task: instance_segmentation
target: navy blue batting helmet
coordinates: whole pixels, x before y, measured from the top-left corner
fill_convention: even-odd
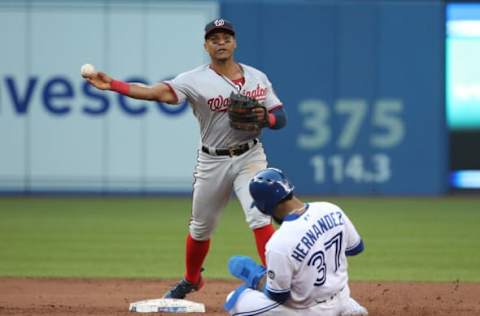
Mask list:
[[[281,170],[274,168],[267,168],[257,173],[251,180],[249,186],[249,190],[251,195],[254,200],[252,206],[256,206],[263,214],[271,215],[278,204],[293,192],[294,187]]]

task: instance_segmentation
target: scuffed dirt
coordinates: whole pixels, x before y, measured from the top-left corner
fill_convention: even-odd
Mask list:
[[[88,315],[92,316],[101,315],[136,315],[128,311],[129,303],[145,299],[160,298],[163,294],[177,280],[143,280],[121,279],[57,279],[35,278],[0,278],[0,315],[50,315],[54,316],[65,315]],[[373,316],[395,315],[408,316],[412,315],[429,316],[465,316],[480,315],[480,284],[455,282],[447,283],[351,282],[352,296],[369,309],[369,314]],[[189,295],[188,300],[201,302],[206,305],[207,315],[217,316],[226,314],[222,308],[226,295],[237,286],[239,282],[229,281],[208,280],[205,286],[200,292]],[[166,313],[154,313],[154,315],[173,315]]]

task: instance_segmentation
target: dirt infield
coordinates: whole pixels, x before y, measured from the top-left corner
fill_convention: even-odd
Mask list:
[[[136,314],[128,312],[128,307],[130,302],[151,298],[159,298],[175,281],[110,279],[41,279],[19,278],[0,278],[0,315],[94,315],[127,315],[131,316]],[[370,315],[397,315],[401,316],[418,315],[447,316],[480,315],[480,284],[464,283],[455,282],[451,283],[429,283],[355,282],[351,284],[353,296],[369,309]],[[226,294],[236,287],[238,283],[232,282],[209,280],[202,291],[192,294],[189,299],[205,303],[207,310],[207,315],[226,315],[222,308]],[[173,315],[162,313],[155,313],[155,315]]]

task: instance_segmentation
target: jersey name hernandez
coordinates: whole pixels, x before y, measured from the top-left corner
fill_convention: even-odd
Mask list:
[[[309,229],[305,232],[303,236],[294,248],[292,252],[290,256],[299,262],[301,262],[305,259],[309,252],[320,237],[326,232],[336,227],[344,224],[341,212],[332,212],[325,215],[314,222]]]

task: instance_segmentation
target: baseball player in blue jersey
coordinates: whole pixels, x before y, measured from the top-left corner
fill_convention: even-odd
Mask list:
[[[229,272],[246,283],[228,295],[225,307],[231,315],[245,316],[252,315],[302,315],[343,316],[368,315],[367,309],[351,298],[348,283],[347,263],[346,256],[356,255],[364,250],[363,241],[352,223],[342,209],[331,203],[325,202],[305,203],[293,195],[294,188],[280,169],[268,168],[257,173],[250,182],[249,189],[257,208],[262,212],[271,216],[281,225],[268,242],[266,248],[266,269],[248,257],[236,256],[229,259]]]
[[[173,79],[149,86],[116,80],[102,72],[85,75],[85,79],[98,89],[114,91],[133,98],[167,103],[175,105],[188,101],[200,126],[200,142],[194,176],[192,214],[186,241],[185,275],[182,280],[166,293],[164,297],[181,299],[191,292],[199,290],[204,284],[201,273],[210,245],[210,238],[216,226],[222,210],[228,202],[233,191],[238,198],[245,213],[245,219],[254,235],[259,256],[264,263],[265,244],[274,232],[270,217],[250,207],[252,200],[248,190],[248,182],[254,174],[268,165],[260,138],[261,128],[279,129],[285,126],[286,118],[282,103],[275,93],[267,76],[258,69],[235,61],[234,54],[237,45],[233,23],[223,19],[217,19],[205,25],[204,48],[211,58],[209,63],[180,74]],[[241,100],[245,98],[253,99],[257,105],[248,117],[230,111],[233,100]],[[246,120],[253,125],[245,124]],[[165,155],[171,154],[166,150]]]

